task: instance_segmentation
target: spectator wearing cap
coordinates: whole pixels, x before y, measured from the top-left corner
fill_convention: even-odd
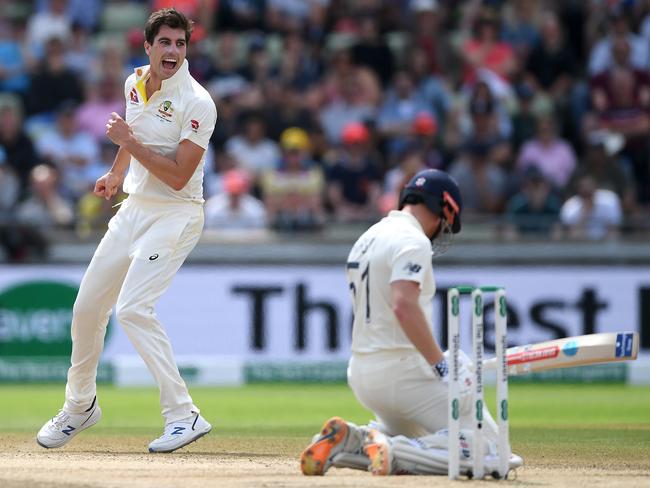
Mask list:
[[[562,191],[566,186],[576,166],[576,157],[571,145],[557,135],[555,123],[551,116],[545,115],[538,118],[535,138],[529,141],[522,146],[517,159],[517,167],[520,172],[530,166],[536,166],[558,191]]]
[[[230,169],[223,174],[223,191],[209,198],[205,204],[205,229],[222,230],[239,230],[262,229],[267,226],[267,213],[264,205],[261,201],[249,194],[250,184],[248,175],[240,169]]]
[[[380,214],[378,206],[379,197],[382,191],[381,187],[382,179],[377,163],[373,160],[371,150],[369,146],[370,134],[367,127],[363,124],[358,122],[352,122],[345,126],[341,134],[342,146],[334,155],[334,161],[327,171],[327,194],[334,216],[338,220],[346,222],[366,222],[375,220]]]
[[[282,154],[279,164],[275,169],[265,171],[261,180],[261,188],[269,218],[270,225],[275,229],[281,231],[306,231],[319,229],[324,223],[323,197],[325,186],[322,170],[311,161],[309,136],[302,128],[290,127],[283,132],[280,139]]]
[[[269,170],[274,169],[276,164],[280,157],[280,152],[277,144],[266,135],[266,124],[265,120],[261,114],[257,112],[250,112],[244,116],[243,129],[241,135],[235,135],[226,141],[225,146],[225,150],[236,158],[243,169],[253,176],[254,180],[263,172]]]
[[[453,163],[449,170],[450,175],[456,180],[463,196],[463,211],[468,213],[481,214],[491,214],[503,211],[508,191],[508,181],[507,176],[503,168],[490,159],[491,153],[491,145],[480,141],[470,141],[463,147],[460,158]]]
[[[99,145],[89,133],[81,130],[77,123],[77,108],[71,103],[66,103],[58,110],[55,127],[44,134],[37,140],[37,150],[41,158],[58,168],[61,178],[61,184],[64,195],[72,200],[76,201],[92,187],[105,167],[96,167],[99,157]]]
[[[32,140],[24,130],[22,108],[19,99],[13,96],[5,95],[0,100],[0,145],[4,150],[6,165],[11,168],[20,181],[21,197],[27,189],[30,171],[39,163],[39,158],[34,147]]]
[[[583,240],[608,240],[615,239],[619,236],[623,218],[620,201],[617,195],[612,191],[599,188],[594,178],[589,175],[583,175],[577,182],[577,193],[568,199],[561,208],[560,215],[561,222],[565,229],[567,236],[572,239]]]
[[[396,140],[409,138],[414,119],[421,113],[431,113],[429,103],[416,91],[412,77],[407,71],[401,70],[395,73],[391,87],[379,112],[377,124],[380,135],[388,141],[389,149],[392,149]]]
[[[515,194],[508,202],[506,211],[507,219],[507,226],[506,231],[511,238],[522,236],[531,237],[537,237],[545,240],[549,238],[557,239],[560,235],[559,214],[562,202],[540,170],[535,166],[528,166],[522,176],[521,191]]]

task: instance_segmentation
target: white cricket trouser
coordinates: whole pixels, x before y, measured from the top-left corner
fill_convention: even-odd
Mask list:
[[[170,342],[154,310],[155,304],[169,286],[173,277],[198,241],[203,227],[203,206],[195,203],[152,200],[131,195],[109,223],[108,230],[99,245],[82,280],[73,310],[72,329],[73,346],[66,390],[65,410],[74,413],[83,412],[91,403],[96,393],[96,375],[99,358],[103,349],[106,327],[114,305],[118,320],[159,386],[162,413],[167,422],[182,419],[200,410],[194,405],[174,359]]]
[[[386,430],[386,434],[393,436],[400,435],[415,438],[433,434],[448,427],[448,385],[437,377],[419,351],[400,350],[363,354],[353,354],[350,360],[348,370],[348,383],[360,403],[373,412]],[[460,387],[460,429],[472,428],[472,396],[471,387],[473,380],[467,359],[461,356]],[[498,427],[487,409],[484,408],[484,432],[487,439],[496,441],[498,437]]]

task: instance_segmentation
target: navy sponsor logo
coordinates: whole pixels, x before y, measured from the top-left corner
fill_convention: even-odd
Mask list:
[[[178,426],[180,427],[175,427],[174,431],[170,434],[173,435],[180,435],[185,429],[185,427],[182,427]]]
[[[408,272],[409,275],[419,273],[422,268],[422,266],[418,264],[410,262],[408,263],[407,263],[403,269]]]
[[[634,333],[620,333],[617,334],[615,355],[617,358],[624,357],[632,357],[633,341]]]
[[[152,261],[156,260],[159,256],[158,254],[154,254],[149,257],[150,262],[151,261]]]

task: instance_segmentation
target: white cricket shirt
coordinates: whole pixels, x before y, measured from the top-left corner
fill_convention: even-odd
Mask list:
[[[416,218],[408,213],[400,211],[391,211],[388,216],[370,228],[357,240],[348,257],[347,272],[353,303],[354,319],[352,345],[352,353],[365,353],[401,349],[416,349],[404,333],[392,309],[390,283],[399,280],[416,281],[420,286],[419,303],[430,326],[432,322],[432,302],[435,292],[435,285],[432,267],[432,256],[431,243]]]
[[[145,85],[149,75],[149,66],[137,67],[125,83],[126,111],[126,121],[133,131],[136,138],[144,145],[158,154],[174,159],[180,142],[187,139],[206,150],[217,119],[216,107],[210,95],[198,82],[191,77],[187,60],[183,64],[173,76],[163,81],[160,89],[147,100],[146,96]],[[176,191],[153,175],[132,156],[129,171],[124,183],[124,191],[130,194],[168,200],[181,200],[203,203],[203,172],[205,157],[205,152],[193,175],[183,189]]]

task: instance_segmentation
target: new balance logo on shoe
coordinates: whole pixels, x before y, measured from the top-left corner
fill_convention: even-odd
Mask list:
[[[159,453],[166,452],[172,452],[183,447],[210,432],[212,427],[207,421],[196,412],[192,412],[192,415],[187,417],[166,425],[162,436],[150,443],[149,448],[149,452],[155,452]]]
[[[101,410],[94,399],[89,409],[82,413],[72,413],[61,409],[57,415],[43,425],[36,436],[36,440],[39,445],[45,448],[59,448],[67,443],[82,431],[96,424],[101,418]]]

